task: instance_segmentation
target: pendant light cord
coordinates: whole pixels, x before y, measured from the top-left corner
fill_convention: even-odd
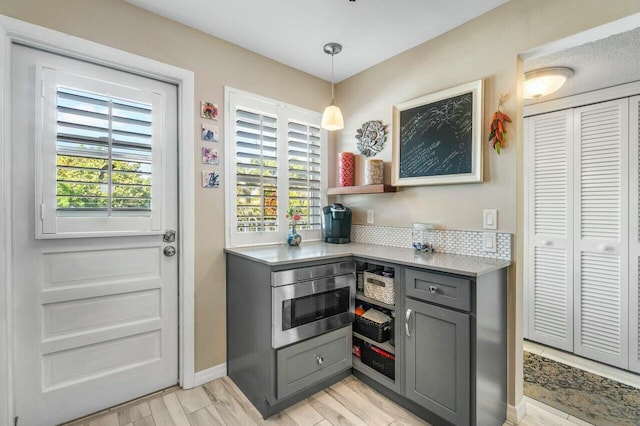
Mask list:
[[[335,104],[334,99],[334,55],[333,51],[331,55],[332,59],[332,71],[331,75],[332,93],[332,100],[331,104],[333,105]]]

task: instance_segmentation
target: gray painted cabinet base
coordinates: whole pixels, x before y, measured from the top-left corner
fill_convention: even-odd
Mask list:
[[[470,314],[463,313],[413,300],[408,298],[405,303],[405,309],[410,310],[409,335],[405,337],[406,357],[406,397],[412,400],[452,423],[459,425],[468,425],[470,420]]]

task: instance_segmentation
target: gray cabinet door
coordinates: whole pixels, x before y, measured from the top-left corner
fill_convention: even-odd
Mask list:
[[[405,329],[406,355],[406,396],[427,409],[456,425],[470,425],[470,319],[469,315],[406,298],[404,320],[408,318]]]

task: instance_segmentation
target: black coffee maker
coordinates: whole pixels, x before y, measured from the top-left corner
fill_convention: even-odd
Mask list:
[[[325,242],[329,243],[342,244],[350,242],[350,237],[352,214],[351,209],[338,203],[335,203],[330,206],[323,207],[323,237]]]

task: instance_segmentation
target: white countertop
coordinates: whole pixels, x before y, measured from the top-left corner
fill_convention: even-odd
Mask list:
[[[291,247],[285,244],[259,246],[225,249],[225,252],[237,255],[269,265],[274,266],[352,256],[416,267],[421,267],[439,271],[475,277],[510,266],[510,261],[470,256],[442,253],[421,254],[416,252],[412,249],[360,243],[336,244],[330,244],[318,241],[304,242],[299,247]]]

